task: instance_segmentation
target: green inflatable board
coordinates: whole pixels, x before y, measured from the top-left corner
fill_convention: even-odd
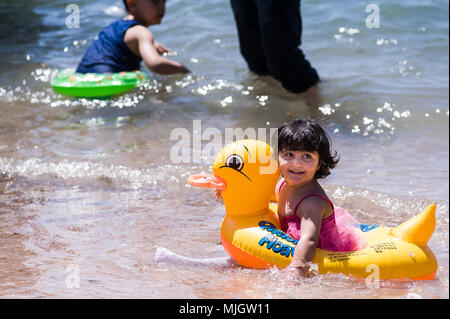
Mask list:
[[[86,73],[88,74],[75,73],[75,69],[66,69],[58,72],[51,84],[54,90],[64,95],[75,97],[96,98],[105,98],[116,95],[122,94],[136,87],[140,81],[145,81],[148,77],[140,71],[136,71],[115,73],[103,73],[99,74],[95,73]]]

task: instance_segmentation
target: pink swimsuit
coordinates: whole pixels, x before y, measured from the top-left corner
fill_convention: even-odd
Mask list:
[[[359,228],[359,224],[345,209],[338,207],[335,208],[332,202],[327,198],[319,194],[310,194],[303,197],[296,206],[293,215],[285,217],[279,216],[281,227],[284,232],[291,237],[298,240],[300,239],[301,220],[296,214],[297,208],[299,207],[303,200],[309,197],[316,196],[321,198],[329,203],[333,210],[333,213],[327,218],[322,220],[321,228],[317,247],[326,250],[339,252],[348,251],[355,251],[363,248],[367,245],[367,241]],[[279,191],[283,187],[285,182],[280,185]]]

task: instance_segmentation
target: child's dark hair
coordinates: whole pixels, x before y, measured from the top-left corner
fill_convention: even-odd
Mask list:
[[[129,8],[126,0],[123,0],[124,5],[127,12],[129,11]],[[155,2],[155,0],[151,0],[154,2]]]
[[[330,170],[335,167],[339,160],[337,152],[331,153],[331,142],[330,138],[326,132],[318,123],[311,119],[296,119],[278,128],[278,152],[299,150],[301,151],[318,152],[321,163],[320,167],[315,174],[313,178],[317,179],[324,178],[330,174]]]

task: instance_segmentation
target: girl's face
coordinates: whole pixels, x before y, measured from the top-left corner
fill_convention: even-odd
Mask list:
[[[278,157],[280,169],[282,174],[289,186],[299,186],[304,185],[309,182],[313,180],[316,172],[320,166],[320,162],[319,153],[315,151],[314,152],[306,151],[290,151],[289,150],[285,151],[279,152]]]
[[[143,24],[147,26],[153,25],[160,24],[165,14],[165,4],[166,0],[134,0],[129,3],[130,7],[130,11],[137,20]]]

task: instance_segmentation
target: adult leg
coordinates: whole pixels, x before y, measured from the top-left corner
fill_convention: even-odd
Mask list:
[[[258,10],[258,14],[261,33],[261,38],[270,73],[289,91],[296,93],[304,92],[319,81],[319,77],[316,71],[305,57],[303,52],[299,47],[301,43],[302,23],[300,11],[300,0],[254,0]]]
[[[263,47],[261,40],[260,27],[257,8],[253,0],[230,0],[237,27],[241,53],[247,63],[250,70],[258,74],[265,74],[269,73]]]

